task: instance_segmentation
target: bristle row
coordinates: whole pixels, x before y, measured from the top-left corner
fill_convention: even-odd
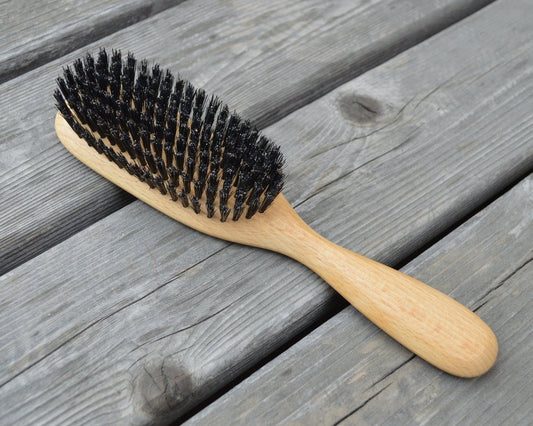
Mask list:
[[[58,89],[55,93],[58,109],[75,132],[91,146],[116,164],[163,194],[199,213],[204,205],[208,217],[213,217],[218,209],[220,220],[225,221],[232,212],[232,220],[238,220],[246,209],[245,217],[250,218],[258,211],[263,213],[281,190],[283,183],[282,167],[283,159],[279,149],[263,136],[248,122],[243,120],[236,114],[230,114],[229,109],[215,97],[208,97],[202,89],[196,89],[189,83],[180,79],[175,80],[169,71],[163,71],[155,64],[149,72],[145,59],[138,64],[131,53],[123,60],[120,51],[114,51],[110,58],[105,50],[101,50],[97,58],[87,55],[83,61],[78,59],[71,67],[65,68],[63,78],[58,78]]]

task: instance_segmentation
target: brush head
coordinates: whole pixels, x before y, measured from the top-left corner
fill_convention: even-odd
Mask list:
[[[198,213],[203,212],[209,217],[217,217],[224,222],[229,217],[236,221],[243,216],[250,218],[257,212],[264,212],[281,190],[283,185],[283,158],[279,148],[264,136],[249,122],[242,119],[214,96],[208,97],[202,89],[196,89],[187,81],[173,77],[169,70],[164,71],[156,64],[149,70],[147,60],[138,62],[130,52],[123,61],[120,51],[113,51],[110,57],[103,48],[95,59],[91,54],[74,62],[73,67],[66,67],[54,94],[58,110],[77,135],[100,153],[154,189]]]

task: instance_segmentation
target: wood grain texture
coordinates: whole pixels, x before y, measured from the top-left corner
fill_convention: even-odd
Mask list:
[[[333,294],[317,277],[295,263],[274,254],[221,242],[187,229],[137,201],[1,277],[0,362],[7,367],[0,372],[0,401],[9,409],[3,417],[12,423],[60,420],[70,424],[84,421],[142,423],[168,420],[183,413],[227,383],[309,325],[329,307]],[[495,193],[529,171],[533,154],[531,144],[532,101],[531,28],[526,18],[531,7],[525,1],[509,7],[505,1],[497,3],[287,117],[266,131],[280,144],[287,158],[287,198],[297,205],[299,213],[321,233],[349,248],[389,263],[398,262],[490,198]],[[475,300],[481,295],[473,289],[470,295]]]
[[[52,94],[60,69],[75,58],[101,46],[134,51],[138,57],[147,57],[219,95],[234,108],[261,126],[282,116],[344,81],[348,80],[484,5],[486,0],[427,2],[416,6],[407,1],[385,0],[361,1],[343,0],[330,5],[318,0],[310,0],[287,3],[281,0],[265,2],[202,0],[183,4],[138,23],[2,85],[0,103],[0,169],[0,189],[6,208],[0,211],[0,274],[11,269],[128,203],[132,200],[111,185],[84,169],[61,148],[53,130],[54,105]]]
[[[533,364],[530,354],[533,349],[533,335],[530,324],[533,320],[531,282],[533,278],[533,177],[530,176],[492,204],[407,265],[403,270],[422,279],[431,279],[438,288],[457,297],[473,309],[493,326],[500,340],[501,352],[496,367],[484,376],[475,380],[460,380],[430,367],[400,347],[391,345],[391,341],[348,308],[331,319],[192,418],[186,423],[191,425],[226,424],[389,424],[393,425],[424,424],[529,424],[533,414],[531,405]]]
[[[119,1],[93,0],[89,2],[78,0],[45,0],[37,3],[31,0],[5,1],[0,2],[0,20],[2,28],[2,37],[0,41],[0,83],[19,75],[27,71],[125,27],[178,4],[184,0],[123,0]]]

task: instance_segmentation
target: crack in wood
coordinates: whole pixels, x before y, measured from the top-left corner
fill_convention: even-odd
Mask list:
[[[333,426],[337,426],[339,425],[350,417],[358,411],[364,407],[383,392],[389,387],[393,384],[389,383],[381,389],[372,395],[361,404],[353,410],[340,419],[336,421],[333,425]]]
[[[474,308],[472,309],[475,313],[486,304],[492,300],[492,297],[489,297],[490,295],[500,288],[507,282],[516,274],[524,268],[528,266],[528,264],[532,262],[533,258],[530,258],[527,260],[510,273],[497,284],[491,288],[473,304]],[[486,301],[482,299],[488,298]]]
[[[413,360],[416,356],[415,354],[411,354],[406,360],[381,377],[365,390],[365,393],[369,391],[374,387],[381,383],[400,369],[407,364]]]
[[[299,207],[304,204],[308,201],[321,193],[325,189],[329,187],[354,173],[355,172],[360,169],[401,148],[413,140],[413,133],[404,140],[399,144],[383,153],[369,160],[346,172],[340,176],[316,189],[314,192],[300,202],[294,204],[294,208]]]

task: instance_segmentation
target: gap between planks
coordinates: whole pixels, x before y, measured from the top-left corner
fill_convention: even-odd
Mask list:
[[[181,3],[184,0],[150,0],[141,2],[137,0],[103,0],[87,2],[82,0],[69,1],[41,0],[37,6],[33,0],[21,0],[8,3],[0,9],[0,20],[3,24],[3,38],[0,42],[0,83],[7,81],[96,40]]]

